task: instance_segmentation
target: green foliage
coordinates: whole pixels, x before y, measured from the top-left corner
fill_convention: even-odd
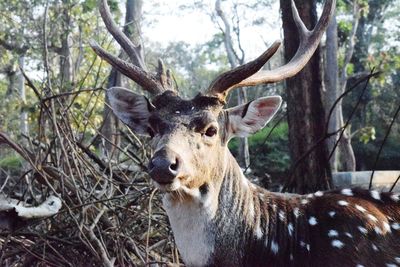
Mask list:
[[[360,134],[359,141],[365,144],[376,139],[376,134],[375,127],[367,127],[360,129]]]
[[[44,8],[46,1],[9,1],[0,3],[1,14],[13,14],[13,16],[0,16],[0,23],[4,26],[0,34],[0,39],[17,47],[25,44],[27,50],[25,54],[25,71],[43,98],[46,94],[45,90],[46,78],[50,81],[52,86],[51,94],[55,95],[64,92],[101,87],[107,79],[110,67],[107,63],[98,59],[86,42],[93,38],[100,43],[105,43],[108,51],[115,53],[118,47],[107,44],[111,38],[102,23],[99,23],[98,6],[98,1],[86,0],[79,4],[75,1],[49,1],[46,30],[48,43],[49,77],[46,77],[43,58],[43,34]],[[38,108],[40,104],[39,98],[29,86],[25,86],[27,102],[23,104],[13,79],[19,67],[17,61],[20,54],[19,50],[6,50],[0,44],[0,97],[5,100],[0,102],[0,128],[13,137],[18,137],[20,130],[20,111],[27,111],[29,128],[33,138],[37,136],[39,117]],[[73,122],[72,126],[78,131],[88,130],[89,134],[94,134],[102,122],[102,115],[104,96],[103,92],[99,91],[94,95],[90,93],[81,93],[70,98],[65,97],[56,100],[65,102],[68,106],[71,99],[75,102],[72,106]],[[62,61],[64,57],[61,53],[62,39],[68,32],[71,43],[69,47],[72,66],[71,81],[66,81],[62,76]],[[110,7],[116,18],[121,16],[118,1],[110,1]]]
[[[346,72],[348,76],[352,75],[354,72],[354,64],[350,63],[346,66]]]
[[[1,168],[7,171],[14,172],[18,172],[21,170],[23,161],[21,157],[20,156],[15,154],[10,154],[12,155],[5,156],[1,159],[0,160],[0,168]]]
[[[288,124],[285,122],[280,124],[272,131],[271,135],[272,126],[268,126],[255,134],[249,137],[249,146],[251,161],[251,165],[250,167],[256,175],[264,176],[265,173],[281,174],[288,170],[290,165],[290,159],[288,147],[289,147],[288,140]],[[238,139],[236,138],[229,143],[229,147],[234,154],[238,147]],[[268,139],[265,138],[269,135]]]
[[[97,5],[98,1],[94,0],[87,0],[83,1],[82,5],[82,9],[83,13],[85,13],[90,12],[96,8],[97,8]]]
[[[357,169],[370,170],[374,167],[378,151],[382,143],[382,136],[376,140],[367,143],[359,142],[355,142],[353,145],[354,150],[357,161]],[[389,137],[384,146],[376,166],[376,170],[399,170],[400,154],[400,145],[398,137],[389,136]]]

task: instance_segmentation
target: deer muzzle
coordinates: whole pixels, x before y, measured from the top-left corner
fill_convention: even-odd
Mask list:
[[[166,147],[156,152],[149,162],[148,169],[149,174],[154,181],[162,185],[171,184],[178,176],[181,170],[182,160],[179,155],[170,148]]]

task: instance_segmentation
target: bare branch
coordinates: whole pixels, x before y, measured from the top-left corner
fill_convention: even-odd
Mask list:
[[[99,10],[106,27],[115,39],[121,46],[127,54],[133,64],[146,71],[146,66],[142,57],[141,49],[141,45],[135,46],[130,40],[122,31],[116,24],[112,18],[110,10],[106,0],[101,0],[100,3]]]
[[[340,81],[339,79],[340,92],[344,92],[346,88],[348,79],[346,70],[353,56],[355,43],[356,41],[356,34],[358,27],[360,17],[361,13],[361,10],[357,1],[353,1],[353,19],[351,32],[349,36],[347,44],[346,43],[347,48],[343,65],[341,70],[340,71]]]

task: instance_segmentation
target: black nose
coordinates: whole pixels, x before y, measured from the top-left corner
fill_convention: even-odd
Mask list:
[[[150,161],[148,167],[149,173],[152,179],[161,184],[165,184],[172,183],[177,176],[178,175],[181,161],[177,153],[176,153],[170,149],[166,148],[158,151],[154,155]]]

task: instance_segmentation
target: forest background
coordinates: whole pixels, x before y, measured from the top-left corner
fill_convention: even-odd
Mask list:
[[[116,120],[109,108],[104,90],[112,86],[121,86],[143,93],[141,88],[96,56],[88,42],[93,39],[109,51],[126,60],[130,60],[107,31],[98,10],[98,2],[94,0],[46,0],[19,1],[12,0],[0,2],[0,190],[3,195],[33,206],[39,205],[51,194],[62,200],[63,208],[50,218],[27,220],[6,213],[0,220],[6,231],[0,233],[2,246],[0,264],[21,262],[26,264],[75,265],[83,261],[95,265],[131,265],[155,262],[179,263],[179,257],[157,192],[153,189],[145,171],[149,154],[148,139],[136,135]],[[336,14],[313,60],[317,64],[309,64],[302,74],[285,82],[239,90],[230,96],[228,107],[263,96],[279,94],[286,102],[270,125],[248,139],[234,139],[228,146],[252,180],[269,189],[303,193],[332,188],[332,173],[368,170],[400,170],[400,127],[398,115],[400,108],[400,0],[338,0]],[[108,1],[115,21],[135,44],[141,45],[146,68],[152,72],[161,65],[170,71],[181,96],[191,97],[204,90],[218,74],[254,59],[277,39],[284,39],[283,46],[265,68],[272,69],[284,64],[294,54],[298,40],[291,32],[293,27],[288,0],[145,1],[137,0],[116,1]],[[308,27],[312,29],[322,8],[322,1],[296,1],[300,14]],[[94,256],[92,260],[86,259],[87,255]]]

